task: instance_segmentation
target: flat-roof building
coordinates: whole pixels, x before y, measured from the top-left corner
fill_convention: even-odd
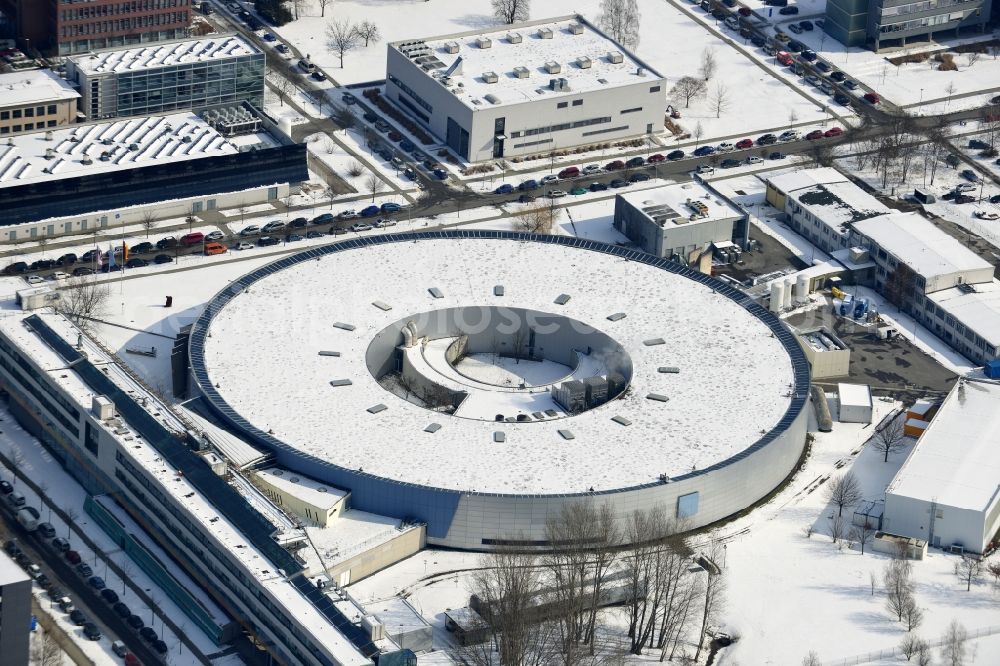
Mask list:
[[[0,137],[33,131],[37,129],[49,129],[74,123],[77,119],[77,101],[81,95],[66,81],[49,69],[35,69],[10,73],[0,74]]]
[[[0,195],[5,203],[0,212],[0,226],[19,226],[0,231],[1,240],[12,240],[91,230],[108,226],[110,217],[120,224],[141,220],[141,206],[157,205],[162,212],[181,216],[231,204],[237,199],[247,204],[278,199],[292,186],[307,179],[306,145],[293,143],[252,106],[245,103],[208,108],[197,115],[190,112],[92,123],[11,137],[0,144]]]
[[[91,120],[128,116],[139,116],[244,101],[263,109],[265,56],[256,46],[239,35],[213,35],[199,39],[166,42],[127,49],[98,51],[69,58],[67,62],[67,75],[81,91],[80,110]]]
[[[973,29],[978,34],[990,21],[992,0],[965,0],[961,2],[916,2],[908,0],[830,0],[826,5],[825,22],[822,29],[846,46],[868,46],[877,52],[885,43],[892,47],[907,46],[907,40],[915,38],[919,41],[931,41],[935,35],[946,31],[957,37],[961,29]]]
[[[31,629],[32,605],[32,580],[5,552],[0,552],[0,621],[0,653],[5,663],[16,664],[29,664],[29,640]]]
[[[1000,437],[1000,383],[960,379],[953,388],[887,489],[883,525],[885,531],[925,540],[933,547],[961,546],[968,551],[982,553],[1000,530],[1000,449],[996,444]]]
[[[579,15],[573,15],[436,37],[393,42],[388,45],[386,95],[401,109],[447,143],[448,147],[462,158],[473,162],[601,143],[663,131],[666,82],[662,76]]]
[[[827,253],[849,248],[851,244],[851,224],[893,211],[852,183],[848,177],[830,166],[797,171],[772,177],[767,180],[766,199],[771,205],[785,213],[790,227]]]
[[[619,194],[615,199],[614,227],[648,253],[677,261],[686,265],[699,265],[701,256],[711,252],[712,243],[740,241],[747,228],[747,215],[705,184],[696,181]]]

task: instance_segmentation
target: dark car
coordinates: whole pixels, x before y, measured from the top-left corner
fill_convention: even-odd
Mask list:
[[[804,20],[799,23],[799,25],[802,29],[806,31],[812,31],[814,28],[814,24],[808,20]]]
[[[94,261],[96,259],[98,252],[95,248],[91,250],[89,250],[80,256],[79,261],[85,263]]]
[[[307,232],[305,238],[309,239],[321,238],[324,235],[323,232],[316,230],[311,230]]]
[[[68,253],[61,256],[57,261],[58,264],[62,266],[68,266],[74,264],[78,261],[77,255],[73,253]]]
[[[628,180],[631,182],[639,182],[648,181],[652,178],[650,175],[642,172],[638,172],[630,175]]]
[[[400,148],[406,152],[410,152],[416,149],[416,145],[409,140],[404,138],[399,143]]]
[[[112,604],[118,603],[119,599],[118,594],[113,590],[109,588],[105,588],[100,591],[101,598],[102,597],[106,603]]]
[[[647,158],[647,163],[654,164],[662,162],[668,159],[664,155],[660,154],[655,154]]]
[[[973,203],[976,199],[975,197],[962,194],[957,194],[954,201],[957,204]]]
[[[627,186],[628,182],[623,179],[615,179],[611,181],[610,186],[612,188],[621,188]]]
[[[83,625],[83,633],[87,640],[96,641],[101,639],[102,635],[96,624],[88,622]]]
[[[16,262],[9,265],[4,269],[4,273],[8,275],[21,274],[28,270],[28,263],[21,261],[20,262]]]
[[[155,248],[153,244],[149,242],[142,242],[130,248],[130,254],[140,254],[152,252]]]
[[[0,493],[5,495],[10,494],[13,490],[13,486],[8,481],[4,480],[0,480]]]
[[[974,149],[981,150],[990,148],[990,144],[985,141],[978,139],[970,139],[968,143],[968,147]]]
[[[122,619],[126,619],[130,617],[131,613],[129,607],[123,602],[120,601],[113,604],[112,607],[113,612]]]
[[[622,160],[616,160],[607,164],[604,168],[608,171],[612,171],[619,170],[624,168],[625,164]]]
[[[319,81],[323,81],[327,78],[324,72],[318,69],[317,69],[312,72],[311,76],[314,80]]]
[[[51,600],[56,601],[60,600],[65,596],[65,592],[57,586],[53,585],[48,588],[46,593]]]
[[[308,222],[307,218],[303,217],[299,217],[292,220],[288,225],[294,228],[299,228],[307,226]]]
[[[357,103],[357,98],[353,94],[349,93],[345,93],[341,96],[344,103],[348,105],[352,105]]]
[[[539,187],[539,183],[534,179],[531,179],[524,181],[517,186],[518,191],[525,191],[537,189]]]
[[[82,562],[76,565],[76,570],[81,576],[85,578],[89,578],[94,575],[91,567],[85,562]]]
[[[823,130],[814,130],[806,134],[804,138],[807,140],[814,140],[819,139],[824,137],[824,133]]]
[[[133,257],[128,260],[125,265],[128,268],[139,268],[146,267],[150,264],[147,260],[137,257]]]
[[[158,639],[158,635],[156,634],[155,630],[150,627],[146,626],[139,630],[139,636],[148,642],[154,641]]]
[[[115,263],[114,265],[107,263],[101,268],[101,272],[104,273],[117,272],[122,271],[122,265],[119,263]]]
[[[824,73],[828,73],[832,70],[832,66],[824,61],[820,61],[815,64],[816,69]]]
[[[275,246],[281,243],[281,239],[279,237],[265,236],[258,239],[257,245],[261,247]]]
[[[699,157],[711,155],[715,152],[715,148],[711,146],[702,146],[698,148],[693,152],[693,156]]]
[[[49,589],[53,584],[46,574],[42,573],[35,579],[36,583],[43,589]]]
[[[514,185],[507,183],[501,185],[494,190],[495,194],[511,194],[514,190]]]
[[[72,272],[73,276],[78,276],[91,275],[95,273],[94,269],[90,267],[83,266],[75,268]]]
[[[639,156],[629,159],[626,163],[626,167],[630,168],[634,168],[644,166],[645,162],[645,158]]]
[[[371,217],[380,214],[381,210],[380,206],[376,205],[372,205],[363,209],[360,213],[360,217]],[[511,192],[513,189],[511,187]]]
[[[161,250],[166,249],[171,249],[175,247],[178,243],[177,239],[173,236],[169,236],[156,241],[156,248]]]
[[[808,62],[812,62],[817,60],[818,56],[814,51],[807,49],[800,53],[800,58]]]
[[[144,627],[144,623],[142,619],[138,615],[132,614],[127,618],[126,622],[128,626],[135,630],[138,630]]]
[[[394,130],[388,133],[388,137],[391,141],[398,142],[404,138],[402,134]]]
[[[774,151],[769,154],[768,157],[769,160],[780,160],[785,159],[786,155],[779,151]]]
[[[156,264],[164,264],[173,262],[173,258],[171,256],[164,254],[159,254],[154,257],[153,262]]]
[[[76,625],[79,626],[85,624],[87,621],[85,614],[79,609],[74,609],[69,616],[70,620]]]
[[[756,143],[761,146],[773,144],[777,142],[777,136],[771,133],[769,133],[757,138]]]
[[[106,584],[103,578],[96,576],[91,576],[87,582],[98,591],[102,590],[106,588]]]
[[[853,90],[857,89],[858,85],[855,81],[848,79],[842,83],[843,87],[849,90]]]
[[[790,40],[787,46],[788,50],[794,53],[801,53],[807,49],[806,45],[796,40]]]
[[[757,47],[762,47],[766,45],[766,39],[762,36],[757,35],[753,35],[749,38],[752,44]]]
[[[779,14],[784,15],[798,15],[799,11],[798,7],[794,6],[786,6],[779,9]]]
[[[589,189],[592,192],[605,191],[609,188],[606,184],[599,182],[594,182],[590,184]]]
[[[54,267],[56,264],[55,260],[49,259],[42,259],[36,261],[31,264],[30,269],[33,270],[48,270]]]
[[[835,102],[841,105],[845,106],[850,104],[850,97],[842,93],[837,93],[834,97]]]
[[[716,8],[710,13],[714,18],[718,20],[724,20],[728,17],[728,13],[724,10],[720,8]]]
[[[979,182],[979,176],[972,169],[966,169],[960,172],[960,176],[965,179],[969,181],[974,183]]]
[[[741,162],[736,159],[726,159],[721,162],[720,167],[724,169],[733,168],[740,166]]]
[[[325,213],[320,215],[313,218],[311,222],[316,225],[324,224],[332,222],[336,217],[331,213]]]
[[[944,200],[954,200],[959,193],[953,190],[948,192],[947,192],[940,197]]]
[[[303,236],[299,234],[290,234],[285,237],[285,242],[296,242],[304,240]]]
[[[166,654],[168,651],[168,647],[166,643],[161,639],[157,639],[151,642],[152,647],[160,654]]]
[[[667,159],[673,161],[683,159],[685,156],[685,152],[682,150],[674,150],[667,154]]]
[[[442,180],[447,180],[448,174],[446,170],[438,168],[433,170],[433,174],[437,179]]]
[[[20,552],[20,549],[17,544],[14,540],[7,540],[4,545],[4,549],[9,555],[13,556]]]
[[[518,203],[530,203],[536,200],[535,196],[528,194],[521,194],[518,198]]]
[[[844,81],[846,79],[846,75],[840,71],[832,71],[829,76],[830,80],[834,81],[839,83]]]
[[[386,202],[381,205],[381,212],[384,214],[394,213],[402,210],[402,205],[398,203],[394,202]]]

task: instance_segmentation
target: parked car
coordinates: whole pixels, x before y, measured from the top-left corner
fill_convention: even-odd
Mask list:
[[[536,190],[539,186],[538,180],[533,179],[525,180],[516,187],[520,191]]]
[[[745,164],[750,165],[759,164],[764,162],[763,158],[753,155],[749,155],[744,161]]]
[[[685,152],[682,150],[674,150],[667,154],[667,159],[673,161],[685,158]]]
[[[260,228],[260,233],[267,234],[275,232],[280,230],[284,228],[285,223],[281,221],[272,221],[267,223]]]
[[[535,196],[528,194],[521,194],[518,198],[518,203],[530,203],[536,200]]]
[[[398,225],[397,224],[397,221],[392,219],[386,218],[380,218],[373,224],[374,228],[386,228]]]
[[[514,185],[507,183],[505,183],[496,188],[494,191],[495,194],[511,194],[514,190]]]
[[[664,155],[660,154],[655,154],[646,159],[649,164],[654,164],[663,162],[667,159]]]
[[[794,141],[799,139],[800,133],[796,130],[788,130],[783,132],[778,138],[778,141],[783,142]]]
[[[257,225],[249,225],[240,231],[239,234],[244,237],[254,235],[261,233],[261,228]]]
[[[580,169],[575,166],[565,168],[560,171],[558,175],[560,179],[574,178],[580,175]]]
[[[310,222],[315,225],[331,223],[336,217],[331,213],[324,213],[320,215],[315,217]]]
[[[955,197],[954,202],[957,204],[961,204],[972,203],[977,199],[975,197],[962,194],[960,194]]]
[[[402,205],[398,203],[394,202],[386,202],[381,205],[381,212],[384,214],[388,214],[398,212],[402,210]]]
[[[731,152],[734,150],[734,146],[732,143],[724,142],[717,147],[717,152],[724,153]]]
[[[76,572],[84,578],[89,578],[94,575],[92,569],[86,562],[81,562],[76,565]]]
[[[784,15],[796,15],[800,12],[797,6],[786,6],[779,9],[779,14]]]
[[[172,263],[174,259],[170,256],[165,254],[159,254],[154,257],[153,262],[159,265],[161,264]]]
[[[774,134],[768,133],[757,138],[756,143],[761,146],[766,145],[772,144],[777,142],[777,138]]]
[[[750,40],[753,45],[759,48],[766,46],[766,39],[762,36],[754,34],[751,34]],[[743,10],[747,10],[748,14],[744,14],[749,17],[750,9],[745,7],[740,10],[741,15],[744,15]]]
[[[843,135],[843,129],[840,127],[832,127],[824,132],[823,136],[827,138],[836,137]]]
[[[78,259],[77,255],[73,253],[68,253],[59,257],[57,261],[58,265],[67,266],[72,265],[76,263]]]
[[[790,24],[786,26],[788,30],[795,34],[802,34],[803,30],[800,25],[796,24]]]
[[[370,217],[380,214],[381,210],[380,206],[376,205],[370,205],[360,211],[360,217],[364,218],[366,217]]]
[[[83,625],[83,634],[88,640],[97,641],[102,638],[102,634],[96,624],[88,622]]]
[[[815,52],[809,49],[805,49],[798,55],[801,59],[807,62],[812,62],[816,61],[818,57]]]
[[[151,642],[151,646],[157,653],[162,654],[166,654],[169,650],[168,646],[165,641],[159,638]]]
[[[627,168],[636,168],[641,167],[645,165],[645,160],[642,156],[638,156],[627,160],[626,165]]]
[[[564,197],[568,194],[564,191],[559,189],[552,189],[554,190],[549,190],[546,194],[547,197],[552,199]]]
[[[263,236],[258,239],[257,244],[260,247],[266,247],[278,245],[281,243],[281,238],[274,236]]]
[[[734,159],[726,159],[721,162],[720,167],[724,169],[734,168],[740,166],[741,164],[740,160]]]
[[[94,269],[89,267],[82,266],[74,269],[72,275],[77,277],[81,276],[90,275],[94,274]]]
[[[842,85],[845,89],[849,90],[853,90],[857,89],[858,85],[854,80],[847,79],[843,81]]]
[[[710,146],[701,146],[694,151],[693,155],[697,157],[708,156],[713,154],[716,152],[714,147]]]
[[[131,614],[129,607],[123,602],[119,601],[119,602],[113,604],[112,607],[113,612],[119,617],[123,619],[127,619]]]
[[[67,561],[72,565],[76,565],[80,563],[82,559],[80,555],[77,551],[71,549],[64,552],[64,556]]]
[[[558,176],[552,174],[544,176],[539,180],[540,185],[544,186],[545,185],[558,181]]]
[[[99,591],[106,588],[106,584],[103,578],[96,576],[92,576],[88,578],[88,583],[94,588]]]
[[[144,622],[142,620],[138,615],[132,614],[127,618],[126,622],[128,626],[135,630],[139,630],[144,626]]]
[[[209,256],[223,254],[227,252],[227,247],[220,243],[207,243],[205,246],[204,253]]]
[[[323,236],[322,232],[314,229],[307,232],[305,237],[308,239],[312,239],[319,238]]]
[[[991,221],[1000,219],[1000,213],[994,211],[978,210],[974,212],[974,216],[980,219],[987,220]]]
[[[872,105],[876,105],[880,103],[881,99],[878,93],[870,92],[863,95],[863,99]]]
[[[413,151],[416,149],[416,145],[408,139],[404,138],[399,142],[400,148],[404,151],[408,153]]]
[[[970,169],[965,169],[960,172],[960,176],[973,183],[977,183],[980,179],[977,173]]]
[[[156,640],[158,637],[154,629],[150,627],[146,626],[138,631],[140,637],[146,641],[149,642]]]
[[[586,188],[577,186],[571,189],[569,193],[570,195],[577,196],[582,195],[588,193],[588,189]]]
[[[702,175],[706,175],[713,174],[715,170],[711,165],[701,164],[696,167],[695,173]]]
[[[642,172],[634,172],[629,177],[629,182],[641,182],[648,181],[652,178],[649,174]]]
[[[842,71],[836,70],[829,73],[829,78],[833,81],[838,83],[842,82],[846,79],[846,75]]]
[[[828,62],[822,61],[818,61],[815,65],[816,69],[825,74],[832,71],[832,66],[827,63]]]
[[[149,262],[143,258],[137,257],[132,257],[125,263],[125,267],[130,269],[137,268],[143,268],[148,266]]]
[[[343,93],[342,98],[343,102],[348,105],[352,105],[357,103],[357,98],[353,94],[349,93]]]
[[[109,588],[105,588],[100,591],[101,598],[107,603],[112,605],[118,602],[119,598],[117,593],[113,590]]]
[[[71,622],[79,627],[87,622],[85,614],[79,609],[75,609],[70,612],[69,617]]]
[[[112,643],[111,648],[114,653],[118,656],[123,658],[129,653],[123,641],[117,640]]]
[[[624,187],[628,185],[627,181],[623,179],[613,179],[609,184],[610,188],[614,189],[618,189]]]
[[[626,166],[623,160],[615,160],[608,163],[605,167],[605,171],[614,171],[622,169]]]
[[[135,245],[130,248],[130,254],[143,254],[151,252],[156,248],[152,243],[148,242],[142,242]]]
[[[317,81],[326,81],[327,77],[324,72],[316,68],[311,74],[312,78]]]
[[[307,226],[309,222],[307,218],[303,217],[299,217],[292,220],[289,224],[290,227],[297,228],[301,228]],[[206,237],[210,240],[216,240],[218,239],[213,239]]]
[[[798,25],[805,31],[813,31],[815,25],[811,21],[807,20],[802,20],[804,21],[800,21]]]
[[[357,233],[358,232],[370,231],[373,227],[366,223],[359,223],[361,222],[351,225],[350,230]]]

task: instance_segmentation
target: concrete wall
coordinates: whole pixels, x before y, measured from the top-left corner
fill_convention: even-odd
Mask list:
[[[986,519],[987,511],[976,511],[932,503],[926,500],[887,493],[883,521],[883,531],[926,540],[931,547],[944,547],[960,543],[966,550],[981,553],[1000,526],[1000,499],[995,497],[992,507],[992,523],[987,530]],[[930,517],[932,509],[935,511],[933,522]]]
[[[821,352],[815,351],[807,342],[799,341],[811,366],[813,379],[821,379],[837,377],[845,377],[849,375],[849,366],[851,353],[849,349]]]
[[[426,546],[426,526],[420,525],[401,532],[390,540],[354,556],[327,569],[330,578],[341,587],[361,580],[415,554]]]

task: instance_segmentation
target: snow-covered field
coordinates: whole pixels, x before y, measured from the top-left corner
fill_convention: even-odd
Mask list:
[[[704,48],[714,51],[718,65],[707,95],[693,101],[690,108],[681,108],[683,127],[690,132],[700,123],[706,137],[729,137],[759,132],[786,124],[788,115],[793,109],[801,120],[820,118],[819,107],[775,78],[767,71],[668,3],[658,1],[641,3],[642,23],[637,54],[668,79],[667,90],[683,75],[697,75]],[[308,7],[300,19],[275,30],[282,38],[307,53],[341,85],[385,79],[386,42],[417,37],[428,37],[494,26],[490,4],[485,0],[435,0],[431,3],[418,0],[373,3],[362,0],[343,0],[322,19],[317,6]],[[383,43],[348,52],[341,70],[336,54],[325,48],[325,28],[335,18],[355,22],[369,20],[379,25]],[[553,0],[543,6],[535,4],[531,17],[536,19],[579,12],[593,22],[599,14],[599,1],[589,0],[582,3],[567,0]],[[724,82],[731,104],[718,119],[709,102],[718,82]],[[781,108],[780,117],[776,117],[775,108]]]

